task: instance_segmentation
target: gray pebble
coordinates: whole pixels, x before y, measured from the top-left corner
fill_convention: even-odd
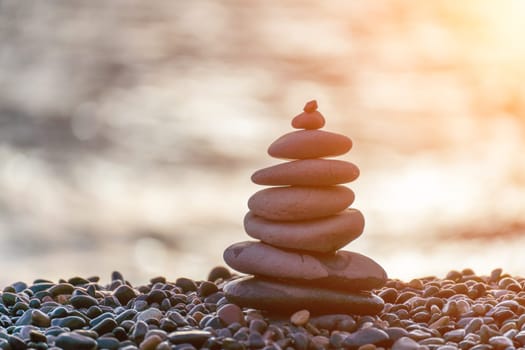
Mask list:
[[[97,342],[93,339],[89,337],[81,335],[77,333],[72,332],[68,332],[62,334],[57,337],[55,341],[55,345],[65,350],[95,350],[97,347]]]
[[[350,348],[357,348],[362,345],[369,344],[373,344],[377,345],[382,346],[388,343],[389,337],[387,333],[382,330],[372,327],[364,328],[352,333],[344,339],[343,346]]]

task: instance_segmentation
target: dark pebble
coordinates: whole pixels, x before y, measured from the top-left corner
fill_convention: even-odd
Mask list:
[[[111,274],[111,280],[112,282],[117,280],[121,281],[125,281],[124,280],[123,274],[118,271],[113,271]]]
[[[15,304],[17,297],[15,293],[11,292],[3,292],[2,297],[2,302],[7,306],[11,306]]]
[[[94,305],[97,305],[98,303],[97,299],[94,298],[88,295],[75,295],[77,296],[72,296],[70,299],[70,303],[76,308],[88,308]]]
[[[132,334],[132,338],[138,343],[142,342],[148,330],[148,325],[146,322],[139,320],[134,324]]]
[[[168,339],[174,344],[189,343],[196,347],[200,347],[213,335],[209,332],[200,330],[190,330],[186,331],[179,331],[173,332],[168,335]]]
[[[160,290],[153,290],[148,293],[146,301],[151,304],[152,303],[160,303],[166,298],[166,294],[164,291]]]
[[[106,313],[100,314],[89,321],[89,325],[92,327],[96,326],[97,325],[104,320],[108,318],[113,318],[115,315],[113,313],[109,312],[104,312]]]
[[[383,346],[387,344],[389,340],[389,336],[385,331],[372,327],[367,327],[359,330],[351,334],[344,339],[343,343],[344,347],[352,349],[356,349],[363,345],[368,344],[372,344],[380,346]]]
[[[213,282],[214,282],[219,279],[227,280],[227,279],[231,278],[231,273],[226,267],[220,266],[216,266],[218,267],[215,267],[209,272],[207,280]]]
[[[65,350],[95,350],[97,347],[97,342],[93,339],[89,337],[81,335],[77,333],[72,332],[68,332],[62,334],[57,337],[55,341],[55,345]]]
[[[86,325],[86,321],[81,317],[75,316],[69,316],[61,318],[56,318],[51,320],[51,325],[54,326],[63,327],[67,327],[72,330],[75,329],[79,329],[85,326]]]
[[[46,282],[42,281],[44,282],[35,283],[27,288],[34,292],[32,293],[36,293],[42,291],[46,291],[50,288],[54,286],[55,284],[51,282]]]
[[[196,291],[198,287],[194,281],[188,278],[182,277],[180,278],[179,278],[175,281],[175,285],[179,287],[185,292]]]
[[[218,292],[218,287],[212,282],[208,281],[204,281],[199,285],[198,290],[198,294],[202,297],[204,298],[214,293]]]
[[[157,284],[155,283],[165,284],[166,282],[166,278],[163,276],[156,276],[158,277],[151,278],[150,281],[151,284]]]
[[[72,294],[74,290],[74,286],[72,284],[68,283],[61,283],[56,285],[55,285],[50,288],[47,290],[52,297],[56,297],[57,295],[66,294]]]
[[[112,337],[104,336],[105,337],[100,337],[96,340],[98,348],[101,349],[117,350],[119,347],[120,343],[118,339]]]
[[[176,323],[169,319],[163,318],[160,322],[159,327],[163,330],[169,333],[173,332],[173,331],[177,330],[178,327]]]
[[[96,283],[99,282],[100,278],[99,276],[92,276],[85,278],[90,282]]]
[[[70,284],[74,286],[82,285],[91,283],[90,282],[90,281],[84,278],[77,276],[70,278],[66,281]]]
[[[12,350],[24,350],[27,348],[26,344],[23,339],[20,338],[14,335],[12,335],[8,337],[8,342]],[[42,333],[35,331],[30,333],[30,340],[33,341],[42,342],[46,342],[47,338]],[[41,335],[41,337],[35,337],[32,333],[37,333]]]
[[[265,343],[263,338],[261,334],[254,332],[255,333],[250,333],[248,337],[248,346],[252,348],[260,348],[265,346]]]
[[[217,314],[219,318],[225,325],[229,325],[235,323],[243,324],[245,323],[242,309],[238,306],[234,304],[227,304],[218,309]]]
[[[398,291],[394,288],[385,288],[385,289],[381,291],[378,295],[380,297],[384,300],[385,303],[394,303],[396,300],[398,296]]]
[[[129,309],[122,312],[115,317],[115,321],[119,324],[125,320],[130,320],[130,319],[134,318],[137,313],[138,312],[132,309]]]
[[[46,342],[47,340],[47,336],[41,332],[36,330],[32,330],[29,334],[29,339],[34,342]]]
[[[112,318],[106,318],[101,321],[92,327],[91,330],[95,331],[96,333],[100,335],[111,332],[117,325],[116,321]]]
[[[404,337],[408,336],[408,332],[406,329],[399,327],[389,327],[384,330],[386,332],[388,336],[391,341],[395,341],[403,337]]]
[[[127,332],[123,327],[117,326],[119,327],[115,327],[112,332],[116,339],[120,340],[118,341],[123,341],[127,339],[128,337]]]
[[[306,333],[295,332],[297,333],[291,333],[291,337],[293,345],[296,350],[307,350],[309,345],[309,339]]]

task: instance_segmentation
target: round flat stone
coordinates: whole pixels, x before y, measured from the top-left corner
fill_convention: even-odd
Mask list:
[[[352,163],[340,160],[326,159],[306,159],[304,160],[298,160],[284,163],[258,170],[252,175],[251,179],[254,183],[262,185],[279,186],[285,185],[300,186],[327,186],[341,184],[350,182],[356,179],[359,175],[359,170],[357,166]]]
[[[318,129],[322,128],[325,124],[325,119],[321,113],[317,111],[313,111],[311,112],[304,112],[300,114],[293,118],[291,124],[293,128],[300,129],[307,129],[311,130]]]
[[[343,292],[322,288],[287,284],[258,277],[247,276],[227,283],[224,287],[226,298],[230,301],[241,306],[266,310],[275,313],[288,313],[306,309],[315,314],[345,313],[363,315],[376,315],[383,309],[384,303],[382,299],[371,293],[367,292],[353,293]]]
[[[321,158],[341,155],[346,153],[352,148],[352,141],[347,137],[343,135],[319,130],[300,130],[285,134],[271,144],[268,150],[269,155],[276,158],[293,159],[302,159]]]
[[[345,209],[353,203],[354,199],[354,192],[347,187],[341,186],[311,187],[291,186],[293,187],[284,187],[268,188],[257,192],[251,196],[248,202],[249,209],[256,215],[270,220],[285,221],[292,221],[314,219],[333,215]]]
[[[89,337],[76,333],[72,332],[64,332],[57,337],[55,341],[55,345],[60,348],[66,350],[95,350],[97,347],[97,342],[93,339]]]
[[[325,253],[332,252],[339,249],[359,237],[363,231],[364,227],[364,218],[360,211],[353,209],[347,209],[337,214],[316,220],[296,221],[271,221],[255,215],[251,211],[246,215],[244,221],[244,227],[246,232],[252,237],[260,240],[274,246],[286,248]]]
[[[233,244],[224,251],[223,257],[226,263],[235,270],[248,274],[258,275],[276,279],[287,280],[289,283],[349,291],[364,291],[382,287],[386,282],[387,276],[383,268],[373,260],[363,255],[354,252],[342,251],[326,254],[318,254],[295,250],[284,250],[261,242],[247,241]]]

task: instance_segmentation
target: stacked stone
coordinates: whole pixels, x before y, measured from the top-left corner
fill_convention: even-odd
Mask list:
[[[303,308],[315,313],[335,313],[376,314],[382,310],[384,302],[370,291],[384,285],[387,277],[383,268],[371,259],[360,254],[339,249],[359,237],[364,229],[364,218],[358,210],[348,208],[354,200],[354,192],[341,184],[356,180],[360,171],[354,164],[344,161],[324,158],[338,156],[346,153],[352,148],[352,142],[347,136],[319,130],[325,123],[325,119],[317,109],[317,101],[309,101],[304,108],[304,112],[292,119],[292,126],[299,130],[284,135],[270,145],[268,152],[271,157],[293,160],[256,171],[251,178],[255,184],[274,186],[255,193],[248,201],[249,211],[245,218],[244,227],[249,236],[259,240],[236,243],[227,248],[224,253],[224,259],[229,266],[241,272],[251,275],[229,282],[224,288],[227,298],[238,305],[276,312],[292,312]]]

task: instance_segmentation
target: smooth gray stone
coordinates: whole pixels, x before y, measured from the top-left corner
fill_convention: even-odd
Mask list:
[[[186,331],[177,331],[173,332],[168,335],[168,339],[174,344],[178,344],[187,343],[191,344],[198,348],[202,346],[212,335],[210,332],[201,330],[190,330]]]
[[[95,350],[97,347],[97,342],[93,339],[89,337],[85,336],[72,332],[61,333],[55,340],[55,345],[65,350]]]

